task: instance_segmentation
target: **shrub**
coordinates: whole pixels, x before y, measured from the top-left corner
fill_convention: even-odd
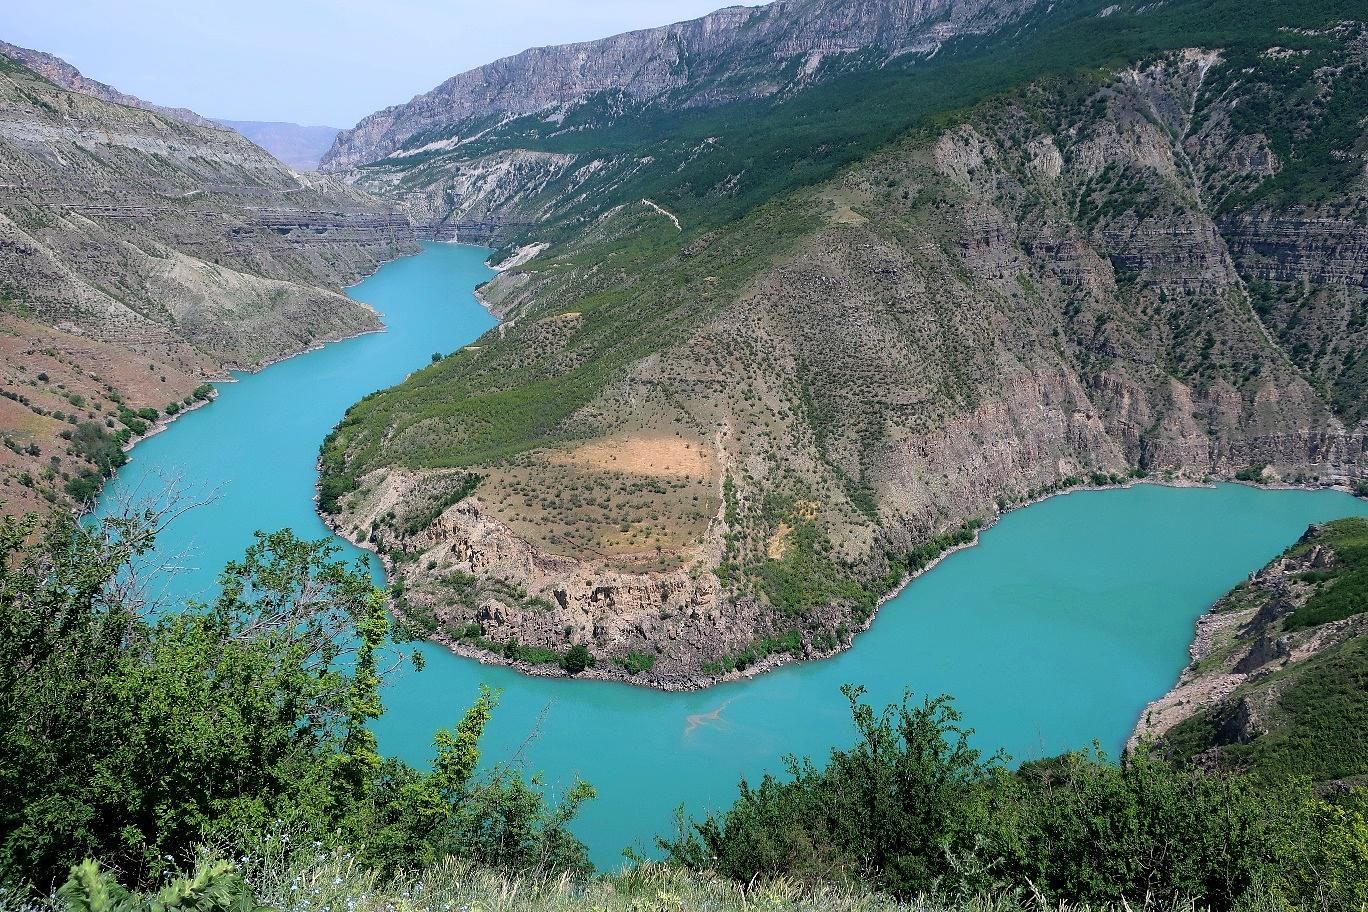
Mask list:
[[[1113,765],[1095,750],[1027,764],[1012,772],[1001,755],[985,758],[971,746],[958,714],[945,696],[914,703],[908,698],[877,713],[859,701],[862,690],[846,687],[859,740],[849,749],[833,750],[825,767],[790,758],[785,777],[765,776],[757,786],[744,781],[733,807],[659,842],[673,861],[697,870],[716,870],[740,881],[785,875],[805,882],[862,880],[904,898],[932,890],[951,895],[1034,893],[1045,905],[1112,902],[1153,909],[1195,901],[1200,908],[1230,910],[1248,895],[1279,896],[1282,908],[1357,908],[1368,893],[1368,869],[1362,863],[1368,843],[1368,792],[1359,791],[1335,805],[1321,801],[1304,780],[1278,781],[1171,766],[1144,748]]]
[[[634,651],[630,651],[627,655],[616,660],[629,674],[634,676],[645,671],[649,671],[654,665],[656,661],[656,655]]]
[[[572,675],[578,674],[594,664],[594,658],[584,644],[576,644],[569,649],[561,660],[562,668],[568,673]]]
[[[52,884],[71,864],[97,857],[143,884],[159,882],[172,858],[187,858],[205,842],[250,855],[275,826],[324,848],[343,847],[380,870],[425,865],[453,853],[483,865],[582,871],[588,868],[584,848],[565,828],[592,791],[581,782],[572,787],[554,812],[518,771],[501,767],[477,775],[479,742],[498,695],[484,689],[453,728],[436,732],[431,773],[380,756],[368,724],[382,712],[378,655],[390,635],[383,594],[375,589],[364,566],[341,564],[330,541],[303,542],[287,531],[258,535],[242,559],[225,567],[215,602],[143,620],[137,604],[124,604],[109,581],[124,578],[131,561],[151,547],[162,518],[150,511],[110,518],[88,529],[59,511],[44,527],[34,517],[0,519],[0,693],[0,883]]]

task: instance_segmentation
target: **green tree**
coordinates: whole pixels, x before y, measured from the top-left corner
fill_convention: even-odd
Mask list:
[[[562,668],[571,675],[579,674],[592,665],[594,661],[593,657],[586,646],[582,644],[576,644],[567,651],[562,660]]]
[[[87,858],[102,860],[144,884],[159,879],[172,859],[186,859],[204,841],[251,853],[270,834],[284,830],[304,840],[349,849],[384,869],[433,860],[435,853],[475,854],[491,864],[540,864],[558,870],[587,867],[584,849],[567,831],[569,819],[587,795],[573,788],[558,808],[550,808],[538,788],[506,770],[477,775],[478,741],[496,698],[484,692],[453,733],[438,733],[436,768],[427,774],[380,755],[369,725],[381,712],[379,665],[390,634],[384,599],[362,564],[337,561],[335,544],[300,540],[290,532],[260,533],[242,559],[226,566],[215,601],[152,617],[140,598],[134,560],[151,549],[163,516],[146,510],[86,528],[58,515],[44,527],[32,518],[0,523],[0,880],[26,881],[45,891],[73,864]]]
[[[1009,769],[1001,757],[983,759],[968,743],[969,734],[945,696],[915,704],[907,699],[878,713],[859,702],[862,690],[846,687],[859,739],[851,749],[834,751],[821,769],[808,761],[789,760],[787,780],[766,776],[756,787],[742,781],[740,797],[728,811],[691,825],[681,817],[681,833],[660,843],[674,862],[699,870],[715,870],[742,882],[779,874],[806,880],[860,880],[902,897],[930,891],[949,895],[1034,894],[1048,904],[1127,903],[1136,908],[1180,906],[1228,910],[1270,900],[1287,909],[1359,909],[1368,897],[1368,795],[1359,791],[1333,803],[1318,798],[1307,781],[1267,779],[1170,765],[1144,748],[1112,764],[1095,749]]]

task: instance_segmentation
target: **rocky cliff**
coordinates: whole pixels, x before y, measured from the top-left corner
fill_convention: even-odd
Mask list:
[[[364,118],[354,129],[343,131],[320,165],[324,171],[340,171],[385,158],[401,149],[408,155],[454,146],[503,119],[543,112],[551,119],[564,119],[567,109],[603,93],[612,93],[634,103],[667,102],[672,107],[707,106],[792,91],[858,59],[872,58],[880,63],[906,55],[929,55],[952,37],[994,30],[1032,8],[1035,0],[880,0],[778,0],[763,6],[725,8],[699,19],[584,43],[531,49],[456,76],[427,93]]]
[[[67,438],[85,421],[116,435],[129,426],[118,419],[123,409],[180,410],[200,385],[231,366],[253,367],[330,339],[377,327],[374,312],[342,295],[339,286],[371,272],[381,262],[414,247],[407,220],[387,205],[330,178],[297,176],[240,135],[218,126],[202,126],[127,98],[74,82],[80,74],[41,54],[44,71],[81,88],[73,92],[7,57],[0,57],[0,297],[6,334],[0,414],[7,449],[0,451],[0,496],[9,510],[33,505],[40,494],[59,497],[81,474],[96,469]]]

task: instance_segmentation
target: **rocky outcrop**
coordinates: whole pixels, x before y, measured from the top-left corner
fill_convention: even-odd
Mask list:
[[[500,119],[546,112],[548,117],[564,116],[560,110],[604,93],[619,94],[633,104],[669,99],[671,106],[711,106],[747,97],[768,96],[819,78],[824,68],[857,54],[884,60],[908,54],[930,54],[953,37],[993,30],[1035,6],[1034,0],[987,3],[975,0],[780,0],[763,6],[726,8],[695,20],[584,43],[531,49],[454,77],[410,102],[377,112],[341,134],[320,165],[324,171],[344,171],[402,151],[411,155],[453,146]]]
[[[1253,768],[1272,762],[1281,773],[1301,770],[1317,779],[1344,778],[1368,773],[1360,751],[1341,757],[1337,746],[1325,751],[1326,758],[1287,755],[1286,741],[1311,744],[1327,733],[1346,738],[1363,702],[1360,667],[1368,630],[1368,602],[1345,604],[1339,593],[1358,590],[1356,576],[1365,566],[1364,536],[1368,525],[1361,517],[1311,527],[1298,542],[1212,606],[1198,622],[1190,663],[1172,690],[1146,708],[1131,739],[1131,747],[1146,739],[1162,750],[1202,765]],[[1301,615],[1302,610],[1329,596],[1340,600],[1333,616]],[[1264,744],[1283,745],[1265,753]]]

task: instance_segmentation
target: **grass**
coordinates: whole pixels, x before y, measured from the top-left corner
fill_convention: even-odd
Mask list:
[[[1336,560],[1332,566],[1317,576],[1315,593],[1286,620],[1285,630],[1298,630],[1344,619],[1368,610],[1368,519],[1354,518],[1331,523],[1320,538],[1335,552]]]
[[[1023,893],[971,896],[919,896],[901,902],[852,884],[805,884],[784,878],[742,883],[658,864],[636,864],[616,874],[602,875],[583,881],[567,876],[541,876],[479,869],[451,858],[421,872],[385,876],[365,867],[346,854],[241,859],[238,869],[257,903],[280,912],[1201,912],[1201,908],[1189,902],[1132,905],[1051,903]],[[43,898],[0,888],[0,912],[73,912],[66,903],[54,897]],[[1254,894],[1239,902],[1233,912],[1286,912],[1286,907],[1263,895]]]
[[[1048,912],[1123,912],[1120,906],[1096,906],[1035,902],[1025,895],[958,898],[924,896],[901,903],[853,885],[805,885],[782,878],[746,884],[654,864],[637,865],[620,873],[578,882],[568,877],[542,877],[473,869],[453,859],[418,874],[383,878],[343,856],[324,856],[301,864],[276,867],[257,865],[247,869],[247,879],[261,901],[283,912],[501,912],[743,912]],[[1148,912],[1197,912],[1190,904],[1148,908]]]

